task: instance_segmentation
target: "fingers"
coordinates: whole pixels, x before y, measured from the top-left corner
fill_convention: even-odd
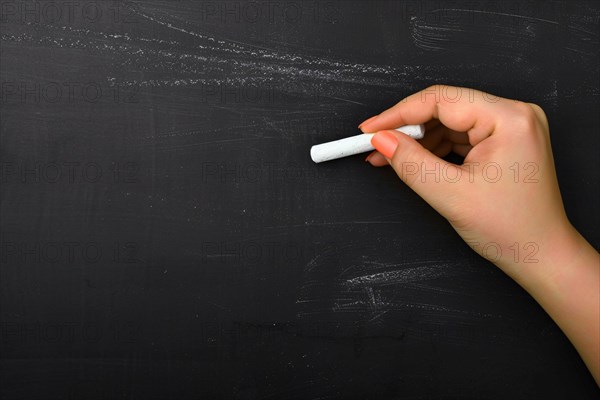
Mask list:
[[[451,152],[455,153],[462,157],[466,157],[471,149],[474,148],[470,145],[466,144],[467,145],[453,143],[449,141],[445,140],[445,141],[436,146],[434,149],[430,150],[433,154],[441,158],[447,156]],[[380,153],[376,151],[374,151],[368,155],[365,161],[370,163],[373,167],[381,167],[389,165],[388,159]]]
[[[426,132],[430,131],[434,128],[441,125],[440,121],[437,119],[433,119],[424,123]]]
[[[468,145],[469,143],[469,136],[464,132],[458,132],[447,128],[446,133],[446,138],[450,141],[457,144],[461,144]]]
[[[413,139],[396,131],[388,130],[376,133],[371,142],[378,151],[392,166],[400,178],[431,205],[443,214],[448,206],[446,200],[457,193],[461,194],[462,184],[456,180],[450,179],[441,179],[442,174],[451,170],[450,176],[459,176],[461,167],[445,161],[426,149]],[[441,144],[437,151],[441,154],[446,154],[452,149],[452,143],[446,140],[445,144]],[[379,163],[379,159],[372,155],[373,161]]]
[[[449,129],[442,124],[438,124],[430,129],[426,130],[425,137],[419,140],[422,146],[430,150],[436,149],[437,147],[445,141],[448,141],[452,143],[460,144],[469,145],[469,138],[467,134],[463,132],[459,132]]]
[[[452,151],[453,143],[447,140],[444,140],[435,148],[431,151],[436,156],[441,158],[446,156]]]
[[[374,151],[364,160],[368,162],[373,166],[378,167],[388,166],[389,164],[386,158],[380,153],[376,151]]]
[[[452,147],[452,151],[457,154],[463,157],[466,157],[469,152],[473,147],[471,145],[465,144],[458,144],[454,143]]]
[[[430,150],[436,148],[442,141],[446,135],[447,129],[443,125],[439,125],[434,128],[426,132],[424,138],[418,141],[422,146]]]
[[[389,129],[393,129],[403,125],[424,123],[433,119],[438,119],[452,131],[468,133],[469,144],[475,145],[489,136],[494,132],[496,122],[505,117],[511,111],[512,101],[498,97],[473,89],[440,85],[435,85],[410,96],[373,118],[364,122],[360,127],[365,132],[374,132]]]
[[[423,147],[429,150],[435,155],[441,158],[447,156],[451,151],[465,158],[469,152],[474,147],[469,144],[468,137],[465,133],[450,130],[439,124],[427,132],[424,138],[418,141]],[[375,151],[368,155],[365,161],[376,167],[380,167],[389,165],[388,159],[380,153]]]

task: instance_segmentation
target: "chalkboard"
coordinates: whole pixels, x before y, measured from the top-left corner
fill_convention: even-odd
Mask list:
[[[598,399],[599,389],[567,338],[527,293],[486,260],[475,254],[439,215],[399,180],[391,169],[375,169],[358,156],[316,165],[308,157],[311,145],[360,133],[356,125],[410,94],[436,83],[465,86],[542,105],[548,116],[557,171],[567,213],[573,224],[597,249],[599,245],[599,4],[594,2],[374,1],[1,1],[1,141],[0,398],[5,399],[529,399]]]

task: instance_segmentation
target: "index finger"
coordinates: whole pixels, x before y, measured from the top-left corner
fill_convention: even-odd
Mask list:
[[[494,131],[497,121],[507,115],[513,105],[511,100],[492,95],[475,89],[442,85],[435,85],[411,95],[375,117],[362,124],[360,128],[364,132],[376,132],[381,130],[392,129],[405,125],[421,124],[433,119],[438,119],[447,127],[455,131],[468,133],[470,145],[475,145],[491,135]]]

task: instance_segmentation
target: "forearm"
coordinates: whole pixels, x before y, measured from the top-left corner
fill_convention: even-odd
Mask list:
[[[538,105],[495,97],[491,102],[488,94],[470,89],[435,85],[405,99],[360,125],[362,132],[377,132],[371,141],[377,151],[367,158],[375,166],[391,165],[402,180],[448,220],[465,241],[480,254],[494,263],[530,293],[555,321],[572,342],[596,380],[600,385],[600,261],[598,253],[569,223],[565,214],[554,166],[548,121],[542,109]],[[403,125],[427,123],[427,133],[420,143],[392,129]],[[502,168],[514,172],[519,166],[532,167],[535,175],[525,179],[501,173]],[[457,166],[442,159],[452,150],[465,157],[463,166]],[[441,169],[453,171],[451,176],[457,178],[431,179],[430,173]],[[486,175],[487,165],[496,165],[497,173],[493,179]],[[457,95],[450,99],[443,95],[449,90]],[[469,91],[469,96],[460,96],[463,90]]]
[[[596,381],[600,386],[600,255],[570,224],[565,230],[540,246],[539,264],[517,265],[498,265],[528,291],[553,319],[574,345]]]

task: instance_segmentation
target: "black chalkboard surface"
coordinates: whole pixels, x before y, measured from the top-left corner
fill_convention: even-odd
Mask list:
[[[435,82],[470,87],[542,105],[549,117],[556,165],[565,205],[571,221],[594,246],[599,248],[599,4],[594,2],[374,1],[1,1],[1,141],[0,398],[13,399],[596,399],[600,391],[568,339],[525,291],[463,243],[447,222],[399,180],[391,169],[374,169],[357,156],[316,165],[309,158],[310,145],[360,133],[356,124]]]

